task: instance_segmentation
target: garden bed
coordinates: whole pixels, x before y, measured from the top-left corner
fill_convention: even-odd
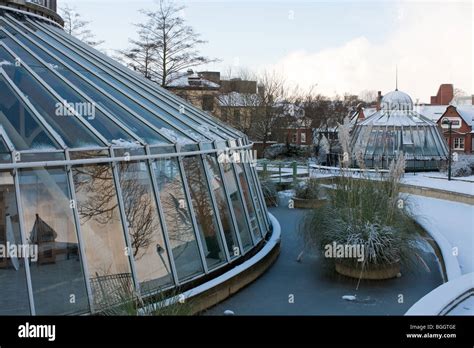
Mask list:
[[[388,265],[378,266],[373,266],[373,265],[366,269],[362,270],[361,266],[355,268],[354,265],[348,265],[342,262],[335,261],[335,268],[336,272],[342,275],[353,278],[367,280],[384,280],[389,279],[396,278],[401,276],[401,267],[400,263],[396,263]]]
[[[294,208],[299,209],[316,209],[321,207],[328,202],[324,199],[305,199],[294,197],[292,199],[294,203]]]

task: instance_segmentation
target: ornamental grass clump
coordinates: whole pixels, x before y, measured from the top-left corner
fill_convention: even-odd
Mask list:
[[[275,183],[269,179],[264,180],[260,181],[261,188],[267,205],[270,206],[277,206],[278,202],[278,193],[277,188]]]
[[[354,258],[339,258],[335,261],[364,270],[377,269],[381,267],[393,265],[405,260],[413,244],[412,242],[418,230],[410,212],[408,200],[400,195],[400,182],[405,170],[405,159],[403,153],[399,155],[392,163],[388,174],[377,179],[369,178],[368,173],[362,162],[358,164],[362,171],[361,175],[355,179],[348,169],[349,156],[345,155],[340,170],[340,174],[334,181],[332,189],[327,190],[327,204],[310,212],[305,219],[300,229],[304,236],[307,246],[314,248],[324,253],[328,245],[342,245],[362,248],[364,255],[362,261]],[[341,146],[345,152],[349,143],[346,139],[341,139]],[[339,136],[344,137],[348,136],[346,131],[342,130]]]
[[[123,282],[104,296],[102,296],[100,301],[95,303],[95,306],[98,311],[98,315],[107,316],[190,316],[194,314],[195,303],[192,299],[188,299],[176,290],[161,291],[154,295],[147,297],[143,297],[135,291],[129,283]]]
[[[309,200],[318,199],[320,198],[321,194],[320,186],[317,180],[313,178],[309,178],[306,182],[302,183],[300,183],[296,186],[295,193],[295,197],[301,199],[305,199]]]

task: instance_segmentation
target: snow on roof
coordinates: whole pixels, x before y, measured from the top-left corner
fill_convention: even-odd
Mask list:
[[[437,122],[446,111],[448,105],[416,105],[415,107],[415,111],[420,114],[428,118],[434,122]]]
[[[211,81],[207,80],[203,78],[198,74],[194,72],[193,73],[187,72],[180,72],[172,74],[169,76],[170,82],[168,83],[168,87],[175,88],[191,88],[193,87],[220,88],[220,85]]]
[[[469,126],[474,126],[474,105],[457,105],[459,106],[453,105],[418,105],[414,108],[416,112],[428,118],[434,122],[438,122],[443,115],[446,111],[449,106],[455,107],[458,113]]]
[[[363,108],[363,110],[365,117],[368,117],[376,113],[377,112],[377,108],[373,107],[369,108]]]
[[[459,106],[455,108],[459,114],[463,119],[469,126],[473,126],[474,124],[474,106]]]
[[[411,98],[408,94],[397,89],[397,90],[387,93],[382,99],[382,108],[388,110],[413,110],[413,102]]]
[[[260,102],[260,97],[256,94],[241,93],[235,92],[230,92],[232,93],[225,94],[218,96],[218,102],[220,106],[227,107],[240,107],[257,106]]]
[[[359,126],[393,126],[397,127],[422,126],[436,126],[435,122],[424,116],[414,111],[394,110],[389,111],[385,110],[381,110],[368,118],[359,122]]]

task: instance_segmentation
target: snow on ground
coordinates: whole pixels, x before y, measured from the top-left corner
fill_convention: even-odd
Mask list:
[[[422,172],[414,174],[407,172],[402,180],[402,182],[406,184],[443,190],[474,195],[474,176],[455,178],[452,179],[452,181],[448,181],[446,174],[438,172]],[[331,170],[317,170],[313,167],[311,171],[312,177],[328,177],[337,175],[340,168],[335,167]],[[289,177],[293,176],[293,167],[281,167],[281,177]],[[272,177],[279,177],[279,173],[280,169],[275,165],[268,165],[267,172],[272,173]],[[304,175],[308,173],[308,169],[307,166],[298,166],[297,171],[298,176]],[[257,170],[262,171],[263,167],[258,165]]]
[[[407,173],[402,180],[403,183],[407,184],[438,189],[467,194],[474,195],[474,176],[463,178],[455,178],[454,177],[452,181],[448,181],[446,176],[442,173],[434,172],[430,172],[426,173],[418,173],[415,175],[412,173]]]
[[[466,204],[436,199],[427,197],[410,195],[410,199],[413,205],[413,211],[416,216],[416,220],[428,231],[442,234],[450,243],[453,249],[453,253],[458,253],[457,258],[460,265],[462,274],[474,272],[474,206]]]

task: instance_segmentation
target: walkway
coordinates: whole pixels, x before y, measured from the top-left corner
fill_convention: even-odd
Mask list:
[[[259,279],[232,297],[206,312],[207,315],[221,315],[227,310],[231,310],[237,315],[402,315],[418,300],[433,289],[442,284],[442,278],[436,256],[427,243],[422,241],[424,251],[420,250],[420,254],[428,265],[430,272],[420,263],[416,263],[416,269],[411,271],[402,270],[403,276],[398,279],[383,281],[362,281],[359,290],[356,292],[357,280],[351,279],[338,275],[331,269],[324,265],[323,260],[320,256],[313,254],[305,254],[302,263],[295,261],[304,246],[297,232],[298,225],[306,212],[302,210],[291,210],[285,207],[271,209],[271,213],[275,215],[281,224],[282,234],[281,255],[274,265]],[[346,295],[357,295],[357,301],[351,302],[341,299]]]

